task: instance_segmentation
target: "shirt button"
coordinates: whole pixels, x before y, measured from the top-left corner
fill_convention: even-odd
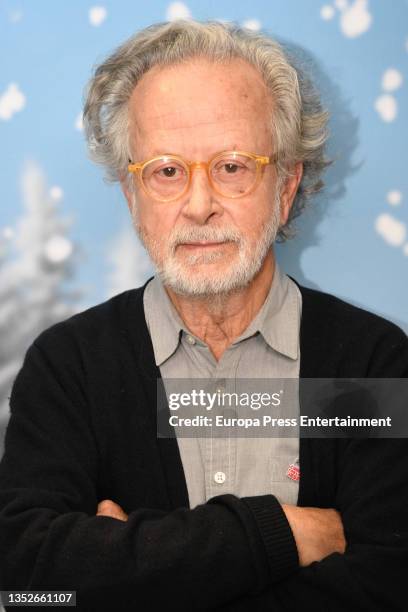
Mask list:
[[[214,474],[214,481],[218,484],[222,484],[225,482],[226,478],[225,472],[219,471]]]
[[[195,345],[196,343],[196,341],[191,335],[187,335],[187,342],[191,345]]]
[[[217,381],[215,381],[216,389],[215,388],[216,393],[223,394],[226,390],[225,381],[220,379]]]

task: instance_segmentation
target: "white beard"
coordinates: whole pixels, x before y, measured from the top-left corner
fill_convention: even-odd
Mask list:
[[[140,239],[157,269],[158,274],[164,285],[171,288],[175,293],[186,296],[201,298],[226,295],[243,288],[249,284],[259,271],[277,235],[280,219],[280,204],[279,191],[277,190],[272,216],[268,222],[263,224],[259,238],[253,243],[234,228],[220,228],[208,226],[199,226],[175,228],[170,235],[160,240],[153,239],[142,230],[137,218],[137,203],[133,201],[133,222]],[[213,249],[209,253],[203,251],[180,258],[175,255],[178,244],[196,241],[224,242],[229,241],[237,245],[238,252],[228,266],[217,266],[217,262],[221,262],[224,257],[230,258],[231,254],[225,255],[225,248]],[[205,264],[203,269],[198,269]]]

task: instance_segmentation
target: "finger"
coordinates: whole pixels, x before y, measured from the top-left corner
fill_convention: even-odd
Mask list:
[[[120,506],[111,500],[104,500],[98,504],[97,512],[96,514],[100,516],[106,516],[120,520],[125,521],[128,519],[128,516],[123,510]]]
[[[123,520],[127,520],[127,516],[119,505],[114,502],[110,500],[106,500],[98,505],[98,514],[102,515],[109,516]]]
[[[127,521],[128,516],[127,515],[120,507],[119,509],[112,507],[108,507],[97,511],[97,516],[105,516],[113,518],[124,521]]]

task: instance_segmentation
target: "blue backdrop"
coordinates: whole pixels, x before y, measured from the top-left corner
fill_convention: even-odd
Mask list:
[[[8,0],[0,4],[0,52],[3,59],[0,75],[1,200],[0,227],[3,237],[10,238],[23,209],[22,185],[27,159],[36,162],[45,174],[51,195],[63,214],[73,218],[70,236],[82,249],[75,270],[76,280],[86,287],[84,305],[102,301],[110,293],[108,280],[112,242],[129,222],[127,208],[118,187],[104,184],[101,171],[88,160],[81,125],[82,92],[94,65],[131,34],[150,23],[179,17],[210,18],[234,20],[255,29],[262,28],[297,47],[308,61],[322,90],[324,101],[332,112],[330,154],[336,161],[327,174],[327,189],[300,221],[298,237],[278,248],[278,255],[283,267],[301,282],[335,294],[383,315],[408,329],[408,193],[407,146],[408,4],[403,0],[337,0],[330,3],[323,0],[254,0],[250,2],[195,0],[184,3],[119,1],[107,0],[99,4],[82,1],[71,2]],[[140,260],[140,270],[147,275],[146,263]]]

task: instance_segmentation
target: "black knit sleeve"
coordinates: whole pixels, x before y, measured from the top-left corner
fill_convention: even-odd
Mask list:
[[[260,592],[274,581],[288,575],[299,567],[293,537],[279,505],[273,496],[241,500],[231,495],[220,496],[192,510],[181,508],[168,512],[151,508],[139,508],[129,513],[128,522],[95,515],[98,503],[97,488],[100,467],[99,450],[93,433],[91,417],[86,402],[86,379],[81,373],[80,355],[69,359],[69,347],[61,347],[61,355],[51,357],[40,344],[34,343],[27,353],[24,365],[15,382],[11,398],[11,415],[5,438],[5,453],[0,465],[0,586],[2,590],[23,589],[42,590],[71,589],[77,591],[77,610],[143,610],[164,609],[170,602],[178,610],[210,609],[248,593]],[[289,551],[283,560],[264,541],[263,533],[265,518],[276,524],[276,530]]]

